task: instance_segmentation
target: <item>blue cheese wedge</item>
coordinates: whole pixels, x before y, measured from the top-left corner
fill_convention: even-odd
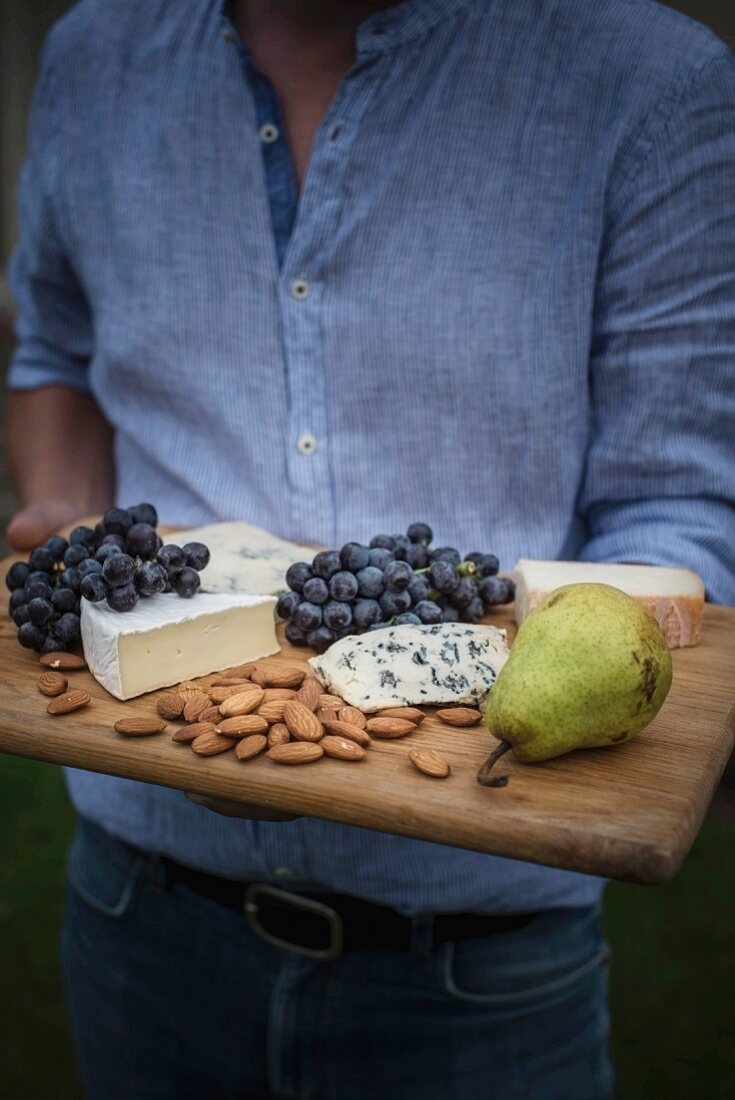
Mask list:
[[[81,630],[85,658],[93,675],[108,692],[122,700],[278,652],[274,618],[275,598],[264,596],[199,593],[191,599],[184,599],[175,594],[162,594],[140,602],[131,612],[121,613],[111,610],[106,603],[94,604],[82,599]]]
[[[336,642],[323,654],[308,661],[316,676],[327,689],[343,698],[349,704],[367,712],[403,705],[478,704],[491,687],[509,655],[505,631],[494,627],[447,623],[423,626],[403,625],[372,631],[360,636],[349,636]]]
[[[209,549],[211,556],[209,564],[201,572],[201,591],[214,593],[243,592],[274,595],[286,589],[285,574],[291,563],[303,559],[311,561],[315,550],[279,538],[262,529],[244,522],[224,522],[176,533],[170,540],[180,546],[193,541],[204,543]]]

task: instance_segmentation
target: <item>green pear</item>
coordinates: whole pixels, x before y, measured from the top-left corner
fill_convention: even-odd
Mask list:
[[[490,779],[488,774],[495,760],[511,747],[518,760],[534,764],[575,750],[624,743],[651,722],[664,702],[672,681],[672,658],[659,625],[633,598],[611,586],[594,583],[578,583],[556,589],[521,625],[509,658],[487,698],[484,713],[487,729],[503,743],[480,769],[478,782],[499,786],[502,781]]]

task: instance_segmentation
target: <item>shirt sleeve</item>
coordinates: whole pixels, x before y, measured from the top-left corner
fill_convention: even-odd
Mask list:
[[[55,76],[46,45],[31,109],[28,149],[19,184],[19,242],[11,262],[9,274],[11,287],[18,309],[16,325],[17,345],[11,362],[7,383],[12,390],[30,390],[49,384],[63,384],[85,391],[89,390],[87,374],[93,341],[89,306],[64,244],[59,213],[60,139]]]
[[[639,562],[690,567],[703,577],[709,600],[735,604],[735,56],[724,52],[704,66],[681,91],[678,102],[657,131],[635,174],[629,177],[611,210],[598,273],[590,373],[593,425],[579,505],[590,535],[579,557],[595,562]]]

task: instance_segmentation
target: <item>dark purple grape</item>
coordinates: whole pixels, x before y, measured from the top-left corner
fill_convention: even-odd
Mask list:
[[[507,579],[497,576],[491,575],[485,577],[480,584],[478,589],[478,593],[485,607],[500,605],[510,602],[511,597],[510,592],[510,586]]]
[[[358,633],[358,632],[352,623],[336,629],[334,631],[336,640],[339,640],[345,637]]]
[[[52,603],[55,611],[60,614],[78,611],[79,605],[79,599],[76,593],[71,588],[65,587],[58,587],[53,590],[51,598]],[[83,593],[83,580],[80,588]]]
[[[407,562],[398,560],[387,565],[383,574],[383,578],[385,589],[389,592],[402,592],[407,590],[410,585],[414,575],[413,571]]]
[[[60,640],[56,638],[53,634],[49,634],[45,639],[39,651],[42,655],[51,652],[63,652],[67,650],[67,645]]]
[[[375,631],[383,629],[391,624],[385,621],[381,621],[373,624],[369,627],[369,631]]]
[[[421,569],[426,568],[429,564],[429,550],[421,543],[411,543],[405,553],[404,560],[410,565],[412,569]]]
[[[55,562],[54,556],[49,550],[44,547],[36,547],[30,554],[28,561],[28,566],[31,571],[41,571],[49,574],[53,569]]]
[[[191,542],[184,545],[182,549],[186,556],[187,565],[198,571],[204,570],[210,561],[210,552],[207,546],[198,542]]]
[[[104,543],[99,546],[95,554],[95,558],[101,565],[109,557],[113,555],[123,553],[123,550],[115,543]]]
[[[417,603],[413,609],[421,622],[425,624],[435,624],[442,621],[442,610],[440,606],[433,601],[427,599],[423,599]]]
[[[292,564],[288,569],[285,576],[286,582],[290,589],[298,593],[302,593],[305,582],[313,576],[310,564],[300,561]]]
[[[145,523],[135,523],[129,529],[125,537],[126,551],[133,556],[137,556],[143,559],[149,559],[155,557],[158,547],[158,535],[153,527]]]
[[[54,612],[53,606],[50,600],[36,597],[30,600],[28,604],[28,615],[30,622],[39,627],[44,626],[51,618]]]
[[[286,624],[284,632],[286,640],[292,645],[297,646],[304,646],[308,645],[305,633],[291,621]]]
[[[459,610],[451,605],[448,605],[442,608],[442,622],[460,622],[460,617]]]
[[[301,597],[297,592],[289,591],[280,594],[276,606],[276,613],[282,619],[287,620],[291,618],[293,613],[301,602]]]
[[[11,617],[16,626],[19,627],[30,621],[28,609],[28,604],[22,603],[11,612]]]
[[[423,600],[429,599],[429,585],[424,576],[414,575],[414,576],[407,590],[411,598],[413,604],[417,604]]]
[[[368,566],[357,574],[356,578],[358,585],[358,592],[361,597],[376,599],[382,595],[385,587],[383,572],[375,566]]]
[[[449,597],[451,603],[459,609],[467,607],[478,593],[477,586],[469,576],[462,576],[457,586],[451,593]]]
[[[372,549],[378,548],[385,549],[392,551],[395,549],[395,540],[392,536],[384,534],[379,534],[370,539],[369,547]]]
[[[107,558],[102,567],[102,575],[111,589],[131,584],[135,573],[136,566],[133,558],[126,554],[121,553]]]
[[[415,614],[411,612],[404,612],[397,616],[393,621],[393,625],[422,625],[421,619]]]
[[[410,525],[407,531],[407,536],[411,543],[428,545],[433,540],[433,532],[430,526],[425,523],[418,522]]]
[[[441,560],[447,561],[457,567],[461,562],[461,557],[459,553],[455,548],[447,547],[440,547],[430,551],[430,559],[432,563]]]
[[[395,543],[394,554],[395,560],[405,561],[407,556],[408,551],[411,544],[406,535],[398,534],[393,536]]]
[[[292,619],[296,626],[306,634],[318,628],[322,622],[322,612],[321,607],[307,601],[303,601],[295,610]]]
[[[349,542],[342,547],[340,551],[340,558],[343,569],[355,574],[369,565],[370,552],[368,548],[357,542]]]
[[[336,639],[336,634],[325,626],[321,626],[307,634],[307,644],[318,653],[323,653]]]
[[[94,526],[94,533],[93,546],[98,547],[101,543],[106,534],[106,530],[101,520]]]
[[[89,554],[87,546],[79,543],[73,543],[68,546],[63,556],[63,562],[66,567],[75,567],[88,558]]]
[[[407,591],[404,590],[399,592],[388,591],[383,594],[379,601],[381,607],[386,617],[390,618],[409,610],[411,603],[411,598]]]
[[[382,547],[376,547],[370,550],[369,557],[369,565],[382,571],[391,561],[395,560],[392,550]]]
[[[506,578],[506,582],[508,587],[508,602],[512,602],[515,600],[516,592],[516,585],[515,581],[511,578]]]
[[[77,544],[91,547],[94,543],[95,537],[95,531],[89,526],[81,525],[74,528],[70,534],[69,539],[69,544]]]
[[[200,588],[201,582],[198,572],[194,569],[188,566],[173,574],[170,580],[171,585],[174,591],[182,598],[190,598],[194,596]]]
[[[51,554],[55,562],[61,561],[65,552],[68,547],[69,543],[64,537],[57,535],[53,535],[48,538],[45,543],[45,547]]]
[[[110,608],[115,611],[120,612],[128,612],[134,609],[138,602],[139,597],[135,585],[131,582],[110,589],[107,596],[107,601]]]
[[[479,623],[483,616],[485,611],[483,603],[479,596],[475,596],[467,606],[460,609],[460,621],[468,623]]]
[[[46,630],[29,621],[22,624],[18,631],[18,641],[23,647],[31,649],[40,649],[46,639],[47,635]]]
[[[72,589],[77,594],[80,590],[81,578],[76,567],[64,569],[58,576],[58,585]]]
[[[91,573],[98,573],[102,571],[102,564],[94,558],[86,558],[80,562],[77,567],[80,577],[82,578]]]
[[[35,574],[36,578],[43,576],[44,579],[34,579],[33,573],[25,584],[24,592],[27,602],[35,598],[51,599],[53,589],[50,584],[48,575]],[[63,572],[60,576],[64,576]]]
[[[359,585],[356,577],[353,573],[346,571],[340,571],[333,576],[329,582],[329,593],[333,600],[340,601],[347,603],[352,601],[357,597]]]
[[[134,524],[145,523],[155,528],[158,523],[158,516],[156,508],[151,503],[142,503],[133,507],[126,509],[130,516]]]
[[[8,606],[8,613],[12,615],[13,611],[27,603],[27,597],[24,588],[16,588],[11,593]]]
[[[484,577],[497,575],[499,568],[499,561],[497,557],[491,554],[484,554],[481,559],[477,564],[479,573]]]
[[[323,624],[331,630],[338,631],[348,626],[352,623],[352,611],[348,603],[335,600],[331,600],[322,608],[323,620]]]
[[[27,563],[19,561],[14,563],[8,571],[5,578],[7,587],[12,591],[16,589],[22,589],[26,583],[30,575],[31,571]]]
[[[450,561],[443,559],[433,561],[429,568],[428,577],[430,585],[438,592],[443,594],[452,592],[457,588],[460,579],[456,571],[455,565]]]
[[[470,552],[465,555],[463,560],[466,562],[471,562],[478,567],[485,555],[481,552],[473,551],[475,552]]]
[[[158,563],[163,566],[170,578],[174,573],[179,571],[186,567],[186,556],[182,548],[175,544],[165,544],[158,550],[156,555]]]
[[[128,510],[118,507],[113,507],[104,513],[102,521],[107,534],[118,534],[124,536],[133,524],[133,518]]]
[[[318,553],[313,559],[311,568],[314,575],[327,581],[336,573],[341,569],[340,553],[336,550],[326,550]]]
[[[376,599],[359,599],[354,604],[352,610],[353,623],[358,629],[365,630],[369,628],[374,624],[382,621],[383,617],[383,611]]]
[[[80,627],[80,620],[78,615],[70,612],[62,615],[56,622],[53,627],[53,636],[68,645],[72,645],[79,641],[81,636]]]
[[[319,577],[312,577],[304,583],[303,590],[303,594],[304,600],[317,605],[322,605],[326,603],[329,598],[329,589],[326,581]]]
[[[133,581],[139,594],[144,597],[151,597],[164,591],[168,580],[166,571],[159,562],[145,561],[135,572]]]
[[[122,552],[126,552],[126,545],[124,536],[118,533],[110,533],[105,535],[101,541],[100,546],[111,545],[117,546]]]
[[[81,595],[91,603],[99,603],[106,599],[110,590],[102,575],[98,573],[91,573],[83,578],[81,584]]]

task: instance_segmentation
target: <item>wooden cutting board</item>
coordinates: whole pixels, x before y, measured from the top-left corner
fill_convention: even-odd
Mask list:
[[[285,767],[262,757],[241,764],[231,752],[211,758],[197,757],[188,746],[171,742],[175,721],[159,736],[126,739],[112,729],[117,718],[154,713],[157,692],[123,703],[113,698],[85,671],[70,674],[70,686],[84,686],[92,695],[91,705],[74,714],[55,718],[46,714],[47,699],[36,690],[40,669],[37,655],[18,646],[15,627],[5,615],[0,621],[0,751],[142,781],[513,858],[642,883],[655,883],[672,878],[688,853],[732,749],[735,726],[735,608],[707,606],[702,645],[673,652],[674,674],[672,690],[656,720],[632,742],[615,748],[579,752],[540,765],[522,765],[507,753],[495,770],[510,777],[507,787],[487,790],[476,783],[476,771],[495,742],[480,728],[454,730],[430,715],[408,739],[374,742],[364,762],[348,763],[326,758],[300,767]],[[417,772],[406,758],[410,747],[431,745],[452,764],[450,778],[436,781]],[[310,652],[283,644],[280,662],[304,666]],[[514,634],[510,609],[502,608],[488,620]]]

